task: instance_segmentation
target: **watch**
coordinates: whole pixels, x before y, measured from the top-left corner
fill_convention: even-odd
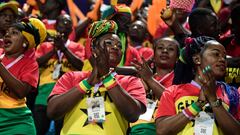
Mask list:
[[[211,107],[218,107],[222,105],[222,100],[221,99],[217,99],[217,100],[211,103],[210,102]]]

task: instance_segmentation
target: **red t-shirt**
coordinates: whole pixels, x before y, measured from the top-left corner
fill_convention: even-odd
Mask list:
[[[69,44],[67,46],[65,45],[71,52],[82,60],[86,59],[85,58],[85,50],[84,46],[78,43],[71,41],[69,41]],[[38,47],[36,52],[35,54],[36,58],[38,58],[46,54],[52,50],[54,46],[52,43],[48,42],[45,42],[43,43]]]
[[[27,83],[35,88],[36,88],[38,84],[39,72],[38,68],[38,64],[34,57],[34,49],[29,49],[31,50],[27,50],[24,54],[24,57],[18,61],[18,62],[8,69],[14,76],[22,81]],[[14,61],[17,58],[10,58],[4,57],[2,60],[2,62],[5,66]]]
[[[5,67],[9,67],[8,70],[13,76],[19,80],[28,84],[35,88],[37,88],[39,75],[38,63],[37,63],[32,54],[33,54],[33,49],[31,49],[25,52],[23,57],[19,56],[18,58],[7,58],[6,56],[2,59],[2,63]],[[15,97],[15,95],[12,91],[11,89],[7,88],[7,87],[3,79],[0,76],[0,108],[6,108],[10,109],[24,107],[26,106],[26,98],[18,99],[20,98]],[[13,66],[8,66],[11,65]]]
[[[148,47],[142,47],[137,49],[140,56],[143,57],[147,62],[149,60],[153,57],[154,53],[153,49]]]
[[[129,45],[127,49],[126,56],[126,60],[124,64],[124,66],[130,66],[132,61],[133,63],[135,58],[138,62],[141,62],[141,58],[137,50],[138,49],[136,49],[133,47]]]
[[[57,95],[65,93],[75,86],[82,80],[90,76],[90,72],[83,72],[77,71],[73,71],[71,72],[65,73],[57,82],[52,91],[49,97],[50,97],[53,95]],[[132,76],[116,75],[116,80],[117,80],[119,85],[121,85],[123,89],[127,91],[130,95],[141,102],[145,105],[146,105],[146,98],[145,90],[142,83],[140,79]]]
[[[157,118],[164,116],[171,116],[175,115],[179,113],[184,109],[190,105],[198,100],[198,97],[200,93],[200,89],[196,86],[190,83],[186,84],[176,85],[173,85],[169,87],[164,91],[159,103],[158,110],[156,117]],[[221,98],[223,102],[223,106],[227,108],[228,110],[229,106],[229,100],[225,91],[219,86],[217,89],[216,93],[218,98]],[[234,117],[238,120],[240,120],[240,106],[238,106],[238,114]]]
[[[102,124],[102,128],[98,126],[100,124],[92,123],[86,123],[87,119],[87,114],[83,111],[87,109],[86,100],[89,95],[93,96],[93,89],[89,92],[84,95],[83,99],[76,104],[69,112],[65,114],[63,127],[61,133],[64,134],[121,134],[126,134],[128,126],[128,122],[126,120],[121,114],[108,94],[107,90],[104,87],[100,86],[96,95],[104,97],[104,106],[106,114],[106,120]],[[135,99],[146,105],[146,96],[145,91],[140,79],[135,77],[130,76],[116,75],[115,77],[119,85],[130,95]],[[72,88],[78,85],[80,81],[90,76],[90,72],[72,71],[74,72],[69,72],[63,75],[58,81],[54,87],[52,92],[49,98],[54,95],[58,95],[63,94],[67,92]],[[111,127],[114,125],[114,128]]]
[[[154,76],[154,78],[164,86],[167,88],[168,87],[172,85],[173,80],[174,76],[174,72],[173,71],[169,73],[162,77],[157,75]]]

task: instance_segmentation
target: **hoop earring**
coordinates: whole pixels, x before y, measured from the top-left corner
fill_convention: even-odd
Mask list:
[[[26,48],[27,46],[27,44],[25,43],[23,43],[23,47]]]

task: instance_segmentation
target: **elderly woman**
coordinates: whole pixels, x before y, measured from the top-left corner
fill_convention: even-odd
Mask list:
[[[36,134],[34,123],[31,115],[31,111],[27,108],[26,103],[26,96],[30,90],[37,87],[38,81],[38,65],[34,57],[34,47],[44,40],[46,36],[46,31],[45,27],[41,21],[37,19],[31,18],[30,20],[26,19],[21,22],[12,25],[6,32],[4,39],[4,54],[1,55],[0,71],[0,75],[1,79],[0,82],[1,86],[0,95],[0,116],[1,114],[0,123],[0,134]]]
[[[135,77],[119,75],[114,72],[114,68],[119,64],[122,55],[121,48],[121,43],[119,38],[116,34],[117,28],[117,24],[113,21],[102,20],[102,21],[94,22],[89,29],[89,37],[91,38],[92,56],[90,60],[93,67],[93,72],[80,72],[75,71],[64,74],[57,82],[48,100],[48,106],[47,110],[49,118],[58,119],[64,117],[64,122],[61,134],[90,134],[113,135],[117,134],[122,135],[126,134],[128,126],[128,122],[133,122],[137,120],[140,114],[144,113],[146,109],[146,94],[143,85],[139,79]]]

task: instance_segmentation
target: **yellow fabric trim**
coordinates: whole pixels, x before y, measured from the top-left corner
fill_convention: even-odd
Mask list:
[[[111,5],[115,6],[116,5],[117,5],[118,0],[111,0]]]
[[[22,33],[27,40],[29,44],[28,48],[31,49],[29,48],[34,48],[35,47],[35,43],[34,36],[31,34],[24,31],[22,31]]]
[[[20,99],[15,99],[11,97],[10,97],[2,91],[0,93],[0,108],[9,108],[7,109],[16,108],[24,107],[26,106],[25,101],[26,103],[26,98]]]

